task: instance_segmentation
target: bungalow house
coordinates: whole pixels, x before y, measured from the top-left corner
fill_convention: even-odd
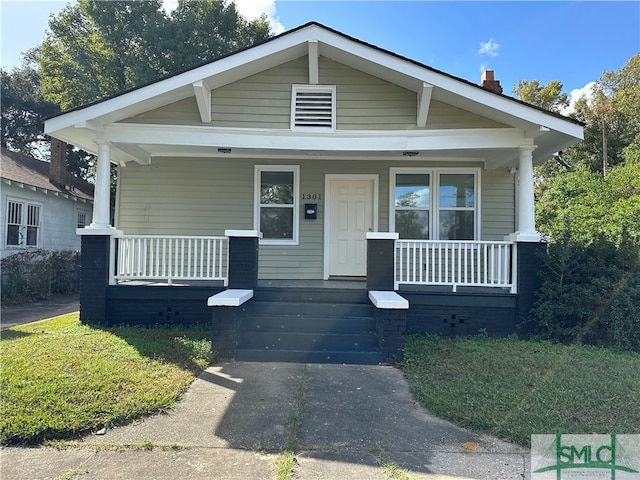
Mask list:
[[[90,224],[92,219],[93,199],[93,185],[68,173],[66,166],[66,144],[53,140],[52,151],[51,163],[2,148],[0,160],[1,193],[0,212],[0,221],[2,228],[0,247],[1,258],[30,249],[62,250],[80,250],[81,244],[80,239],[76,234],[76,229]]]
[[[96,194],[92,224],[81,230],[83,267],[81,319],[96,324],[193,322],[213,319],[213,346],[223,356],[247,360],[279,360],[374,363],[402,358],[405,333],[472,334],[481,329],[496,335],[511,333],[533,305],[538,251],[545,249],[534,223],[533,168],[584,136],[580,123],[500,94],[499,84],[488,71],[481,87],[312,22],[202,66],[53,117],[46,122],[45,133],[98,155]],[[109,163],[119,165],[114,227],[109,224]]]

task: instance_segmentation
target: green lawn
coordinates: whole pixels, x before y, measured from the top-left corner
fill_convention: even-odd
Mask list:
[[[114,328],[107,330],[81,325],[77,313],[2,331],[0,368],[0,386],[2,393],[0,408],[0,440],[2,444],[39,443],[46,440],[64,438],[120,423],[165,410],[172,406],[200,371],[211,361],[209,332],[207,328],[180,329],[158,328]]]
[[[491,434],[528,447],[531,433],[640,433],[640,355],[584,346],[570,347],[543,342],[521,341],[513,338],[492,339],[479,336],[452,340],[433,337],[409,337],[403,366],[414,397],[430,412],[466,428]],[[3,397],[0,406],[0,439],[2,444],[40,443],[46,440],[61,439],[121,423],[170,408],[211,359],[209,329],[127,328],[99,329],[80,324],[77,313],[1,332],[0,385]]]
[[[596,433],[640,434],[640,354],[615,352],[606,349],[583,346],[569,347],[546,342],[522,341],[514,338],[492,339],[480,336],[452,340],[435,337],[409,337],[407,344],[404,367],[412,394],[430,413],[472,430],[491,434],[529,447],[531,434],[554,433]]]

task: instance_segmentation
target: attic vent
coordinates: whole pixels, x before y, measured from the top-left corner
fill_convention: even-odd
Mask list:
[[[293,90],[291,124],[291,129],[335,129],[335,86],[319,86],[293,85]]]

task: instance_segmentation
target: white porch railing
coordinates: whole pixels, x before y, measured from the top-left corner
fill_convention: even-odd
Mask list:
[[[188,281],[207,280],[223,281],[227,286],[228,278],[228,238],[223,236],[163,236],[141,235],[125,235],[117,238],[118,246],[117,250],[116,271],[114,277],[115,281],[149,280],[166,281],[170,286],[174,280]]]
[[[395,240],[395,284],[397,289],[399,284],[433,285],[451,286],[455,293],[458,286],[472,286],[508,288],[515,294],[515,274],[512,270],[512,249],[516,248],[512,242],[504,241],[444,241],[422,240]]]

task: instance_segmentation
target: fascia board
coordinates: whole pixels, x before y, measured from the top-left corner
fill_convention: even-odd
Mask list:
[[[524,122],[531,125],[543,125],[551,129],[560,131],[577,139],[582,139],[582,127],[569,120],[566,120],[520,103],[507,97],[501,96],[416,64],[407,60],[353,41],[324,30],[317,36],[320,43],[320,53],[330,58],[381,78],[418,93],[424,82],[435,86],[433,97],[485,116],[492,112],[496,119],[504,123],[525,128]],[[474,103],[480,107],[473,108],[469,102]]]

